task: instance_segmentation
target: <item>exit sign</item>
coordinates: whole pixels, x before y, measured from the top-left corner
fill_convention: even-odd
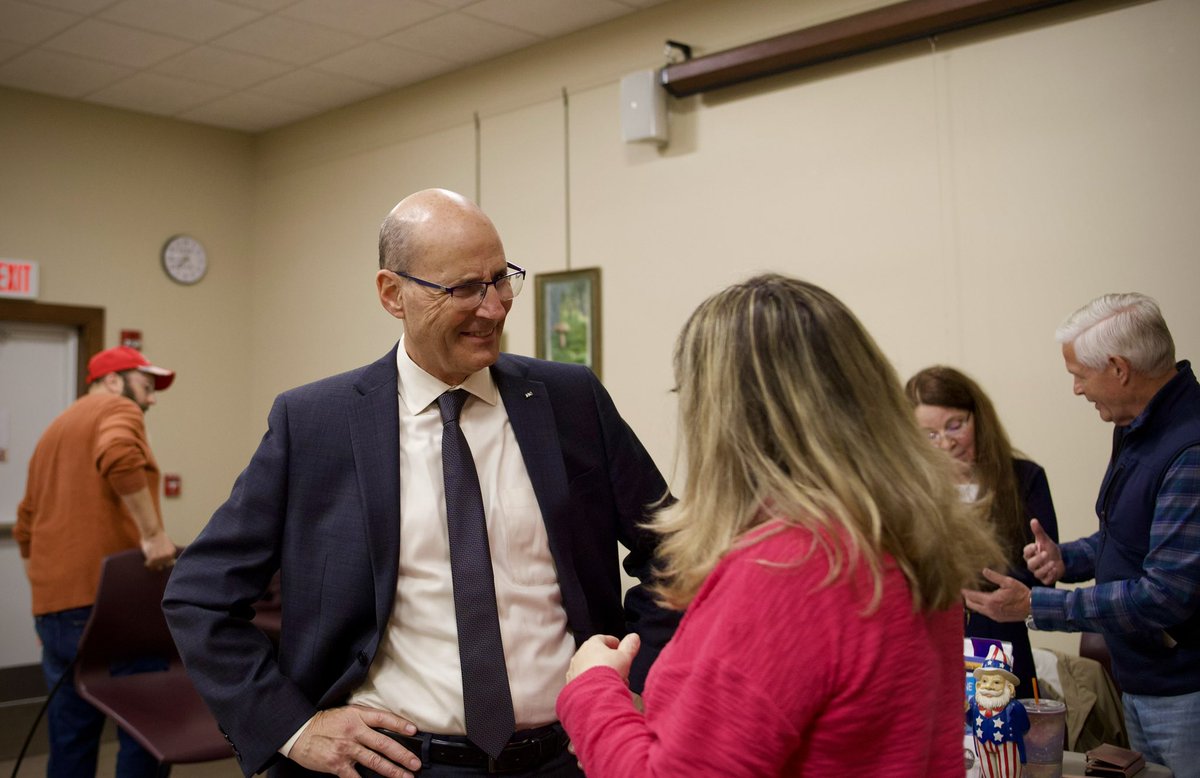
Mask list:
[[[38,295],[38,282],[39,278],[38,263],[34,261],[9,259],[0,259],[0,298],[14,298],[35,299]]]

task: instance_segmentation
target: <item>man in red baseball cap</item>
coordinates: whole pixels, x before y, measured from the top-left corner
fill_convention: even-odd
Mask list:
[[[101,562],[106,555],[140,546],[149,568],[159,569],[173,565],[176,548],[164,530],[159,499],[159,470],[147,439],[143,414],[156,400],[156,393],[171,386],[175,372],[153,365],[137,349],[121,346],[99,352],[88,361],[88,391],[53,421],[41,437],[30,461],[25,497],[19,505],[14,532],[30,583],[35,626],[43,645],[42,667],[49,689],[71,668],[82,631],[94,603]],[[71,683],[63,683],[49,706],[50,775],[94,775],[104,715],[77,695]],[[119,776],[156,775],[157,760],[120,730]],[[159,669],[160,662],[136,662],[118,672]]]
[[[152,376],[154,391],[164,391],[173,383],[175,372],[151,364],[147,358],[136,349],[126,346],[118,346],[97,353],[88,362],[88,381],[90,385],[110,374],[134,370]]]

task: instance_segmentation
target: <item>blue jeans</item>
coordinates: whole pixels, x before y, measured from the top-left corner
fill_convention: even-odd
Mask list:
[[[1122,694],[1126,723],[1132,748],[1143,753],[1148,761],[1160,763],[1170,768],[1176,778],[1200,778],[1200,740],[1196,736],[1196,724],[1200,719],[1200,692],[1174,696],[1159,696]]]
[[[72,677],[66,677],[51,700],[47,714],[50,748],[47,770],[47,778],[77,778],[95,775],[100,739],[106,716],[76,693]],[[35,628],[43,646],[42,667],[48,690],[52,690],[66,672],[72,672],[78,644],[91,611],[91,606],[35,616]],[[139,778],[159,775],[159,765],[152,755],[122,730],[118,729],[119,746],[116,774],[117,778]],[[144,660],[112,667],[113,675],[127,675],[140,672],[167,669],[163,660]]]

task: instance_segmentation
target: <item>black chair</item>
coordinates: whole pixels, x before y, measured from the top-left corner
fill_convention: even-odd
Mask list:
[[[76,662],[75,683],[79,694],[111,719],[152,754],[160,763],[160,774],[166,774],[172,764],[205,762],[231,758],[234,752],[186,674],[162,614],[161,601],[170,570],[152,571],[145,567],[142,551],[135,549],[111,555],[104,559],[95,604],[79,645]],[[115,677],[109,674],[113,663],[149,657],[163,658],[168,662],[168,670]]]

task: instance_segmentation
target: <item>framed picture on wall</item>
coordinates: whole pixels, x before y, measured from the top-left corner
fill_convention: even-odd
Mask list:
[[[535,276],[536,316],[536,356],[543,359],[587,365],[599,377],[601,373],[601,312],[600,267],[562,272],[540,273]]]

